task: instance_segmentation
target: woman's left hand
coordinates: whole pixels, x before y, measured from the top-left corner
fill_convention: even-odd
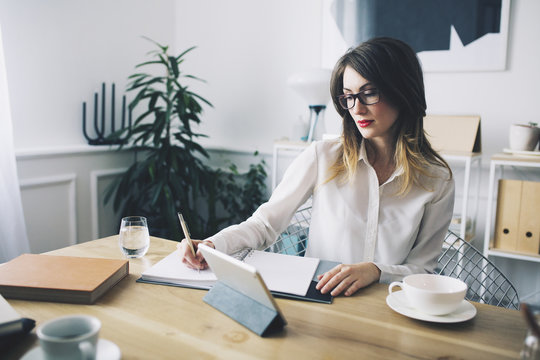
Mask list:
[[[338,265],[324,274],[318,276],[319,281],[316,287],[319,290],[324,294],[330,291],[332,296],[337,296],[344,292],[345,296],[353,295],[356,291],[380,279],[380,269],[372,263],[367,262],[365,263],[352,264],[348,265],[342,264]]]

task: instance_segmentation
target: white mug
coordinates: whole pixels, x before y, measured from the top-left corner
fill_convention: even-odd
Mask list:
[[[96,357],[98,337],[101,326],[100,320],[92,316],[82,315],[70,315],[53,319],[46,322],[38,327],[36,332],[46,360],[66,360],[70,359],[90,360],[94,360]]]
[[[389,286],[389,293],[392,293],[393,288],[397,286],[402,288],[410,305],[419,311],[426,314],[433,315],[445,315],[455,311],[464,299],[467,289],[467,285],[462,281],[458,279],[446,276],[433,274],[416,274],[405,276],[402,282],[392,282]]]

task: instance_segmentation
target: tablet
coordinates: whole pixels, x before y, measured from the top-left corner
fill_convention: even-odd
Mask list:
[[[286,321],[278,306],[259,273],[256,268],[252,266],[203,244],[199,244],[198,248],[202,253],[205,259],[214,273],[218,280],[233,289],[245,295],[270,309],[274,310],[279,314],[283,321],[284,326]]]

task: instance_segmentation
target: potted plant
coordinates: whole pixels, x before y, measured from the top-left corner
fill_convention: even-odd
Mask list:
[[[252,166],[247,174],[239,174],[234,165],[229,165],[228,171],[210,168],[202,161],[210,155],[196,140],[204,135],[194,131],[193,126],[201,122],[200,116],[204,106],[212,106],[211,102],[189,89],[184,80],[201,80],[180,70],[184,58],[194,47],[188,49],[175,56],[169,54],[169,48],[149,39],[159,48],[149,53],[152,59],[137,65],[137,69],[156,67],[162,71],[160,75],[138,72],[130,76],[127,91],[137,93],[130,103],[130,110],[144,108],[131,127],[117,131],[110,137],[119,139],[126,138],[126,143],[121,145],[119,149],[128,144],[135,153],[135,162],[111,184],[105,195],[105,203],[114,198],[113,207],[121,216],[134,215],[146,216],[152,235],[178,240],[184,238],[178,223],[177,212],[181,212],[188,223],[193,238],[204,238],[241,216],[245,216],[263,201],[266,190],[265,181],[264,161]]]

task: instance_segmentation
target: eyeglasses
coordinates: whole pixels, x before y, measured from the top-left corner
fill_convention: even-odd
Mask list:
[[[367,89],[360,92],[356,94],[345,94],[338,96],[338,101],[340,105],[343,109],[352,109],[355,105],[356,99],[358,99],[362,105],[374,105],[380,101],[380,94],[378,89],[372,88],[374,89]]]

